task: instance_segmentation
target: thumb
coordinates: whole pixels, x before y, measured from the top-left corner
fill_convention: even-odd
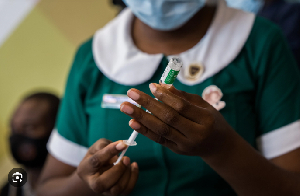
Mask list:
[[[117,155],[128,146],[121,141],[116,141],[118,142],[111,143],[102,149],[97,152],[89,158],[89,162],[90,164],[94,169],[95,170],[100,169],[102,166],[107,164],[108,162],[109,164],[110,159]]]

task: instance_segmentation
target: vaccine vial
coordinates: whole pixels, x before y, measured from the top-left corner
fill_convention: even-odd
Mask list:
[[[181,59],[178,57],[172,57],[167,66],[160,80],[160,83],[165,84],[167,84],[172,85],[176,78],[179,73],[180,70],[183,64]]]

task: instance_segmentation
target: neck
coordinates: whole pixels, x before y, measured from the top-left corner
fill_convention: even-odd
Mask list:
[[[137,48],[146,53],[153,54],[162,53],[166,55],[173,55],[178,54],[187,50],[191,48],[197,44],[202,38],[206,33],[208,29],[211,24],[216,11],[216,7],[204,7],[197,12],[188,22],[181,27],[175,30],[169,31],[162,31],[156,30],[150,27],[141,21],[137,18],[133,19],[132,32],[132,37],[135,44]]]
[[[28,177],[28,181],[30,186],[32,190],[35,190],[38,180],[39,177],[41,173],[42,168],[41,170],[41,168],[37,168],[31,169],[26,168],[27,175]]]

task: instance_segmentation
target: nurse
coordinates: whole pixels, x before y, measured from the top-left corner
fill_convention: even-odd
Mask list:
[[[55,129],[48,144],[49,156],[41,178],[38,195],[111,195],[179,195],[217,195],[299,195],[300,171],[300,79],[299,71],[279,29],[271,23],[250,13],[227,7],[225,0],[188,0],[184,1],[164,0],[125,0],[127,8],[79,48],[70,71],[64,97]],[[170,58],[175,55],[183,60],[183,67],[172,87],[168,88],[162,85],[157,84]],[[141,134],[136,138],[137,146],[129,148],[121,162],[113,166],[118,154],[127,147],[119,140],[128,138],[133,128]],[[135,106],[136,102],[150,111],[152,115]],[[127,102],[126,93],[134,102]],[[120,100],[126,100],[120,105]]]

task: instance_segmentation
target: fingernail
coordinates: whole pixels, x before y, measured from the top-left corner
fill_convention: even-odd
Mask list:
[[[132,129],[137,130],[141,128],[140,124],[132,120],[130,120],[129,123],[129,125]]]
[[[132,99],[134,100],[138,100],[140,96],[138,93],[133,90],[132,91],[131,89],[127,91],[127,95]]]
[[[124,112],[128,114],[132,114],[134,111],[135,110],[131,107],[127,105],[121,105],[120,109],[123,113]]]
[[[151,91],[151,92],[155,92],[157,89],[156,85],[153,83],[152,82],[149,86],[149,87]]]
[[[133,163],[132,164],[132,170],[137,169],[138,169],[138,166],[136,162],[135,162]]]
[[[174,85],[166,84],[161,84],[161,86],[167,89],[169,89]]]
[[[122,142],[119,142],[116,147],[117,150],[123,150],[128,146]]]
[[[130,164],[130,158],[128,157],[124,157],[123,160],[124,165],[126,165],[126,166]]]

